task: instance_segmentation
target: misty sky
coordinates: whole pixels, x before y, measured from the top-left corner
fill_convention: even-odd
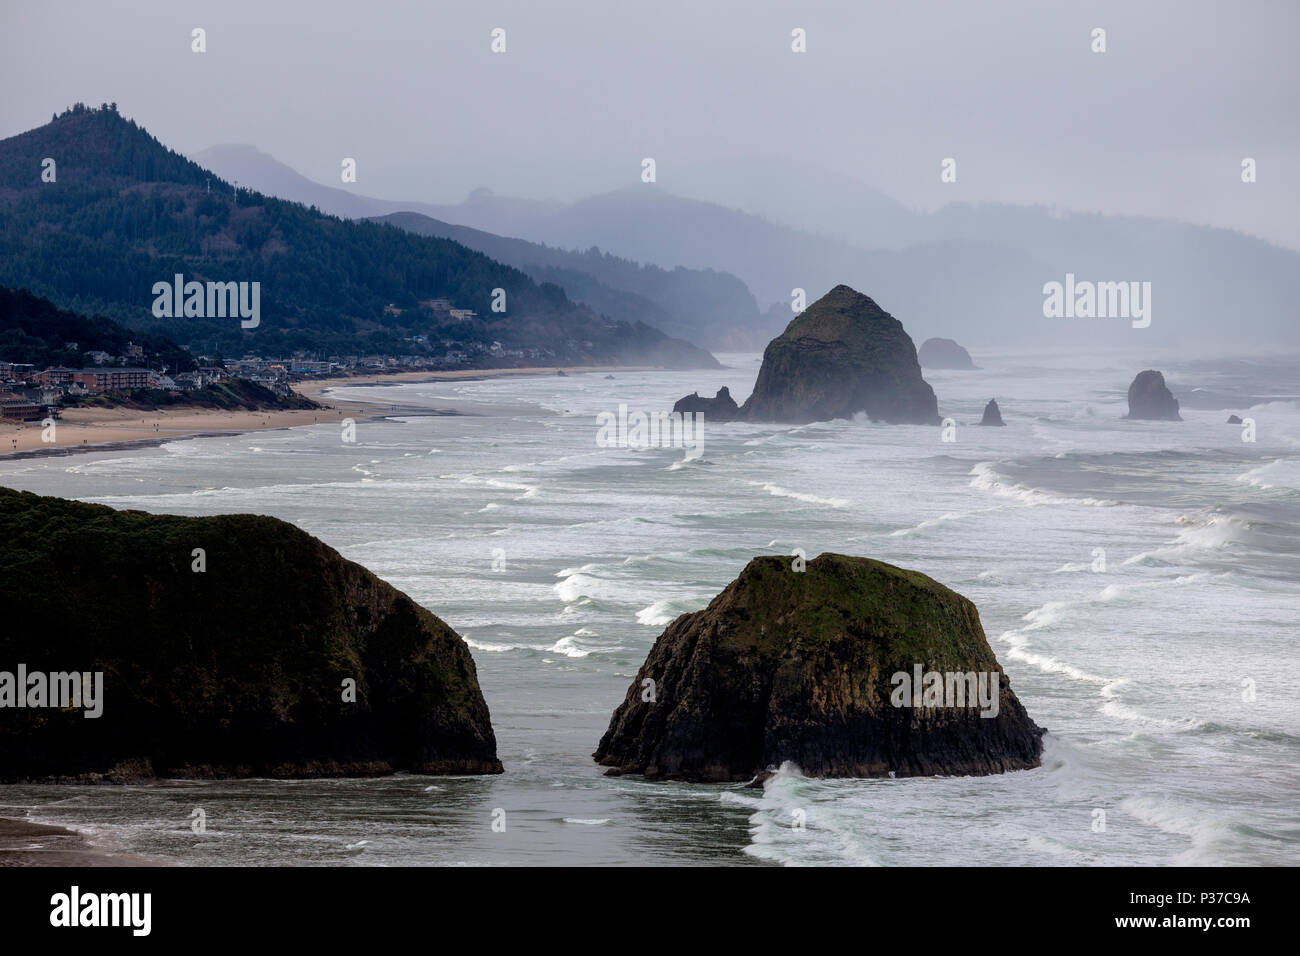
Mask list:
[[[279,2],[143,0],[25,3],[0,1],[0,138],[40,125],[75,101],[112,102],[168,145],[187,154],[220,143],[250,143],[319,181],[338,186],[341,158],[358,160],[357,192],[386,198],[454,202],[476,186],[537,198],[570,199],[639,183],[641,157],[654,156],[661,188],[701,195],[704,167],[744,184],[748,162],[801,175],[808,164],[860,180],[915,208],[932,208],[949,200],[1003,200],[1221,224],[1300,248],[1299,4],[1294,2],[948,2],[564,2]],[[958,183],[939,183],[940,160],[958,160]],[[1241,159],[1257,159],[1258,183],[1241,183]],[[190,30],[206,28],[208,52],[190,52]],[[807,30],[808,53],[790,52],[792,28]],[[1092,28],[1107,29],[1107,53],[1090,52]],[[506,29],[507,53],[489,52],[493,27]]]

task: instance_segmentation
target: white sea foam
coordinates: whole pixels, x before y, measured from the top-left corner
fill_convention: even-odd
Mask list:
[[[639,624],[647,626],[663,626],[670,623],[683,612],[676,609],[677,605],[671,600],[664,599],[656,602],[636,612],[636,619]]]
[[[986,491],[1002,497],[1012,498],[1026,505],[1079,505],[1099,507],[1108,507],[1120,504],[1115,500],[1088,496],[1078,497],[1069,497],[1022,485],[1009,480],[999,473],[991,462],[980,462],[973,466],[970,472],[971,477],[970,486],[979,490]]]
[[[840,498],[826,498],[803,492],[792,491],[769,482],[748,482],[750,484],[760,488],[775,497],[788,498],[810,504],[820,505],[835,508],[843,508],[849,506],[849,500]]]

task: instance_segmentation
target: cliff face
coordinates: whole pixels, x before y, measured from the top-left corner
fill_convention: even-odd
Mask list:
[[[918,352],[918,359],[922,368],[965,370],[972,370],[976,368],[968,351],[952,339],[942,338],[931,338],[923,342]]]
[[[194,518],[132,512],[0,489],[0,602],[9,617],[0,635],[0,672],[103,672],[102,715],[88,719],[84,709],[0,708],[0,780],[212,776],[303,777],[411,772],[480,774],[502,772],[488,713],[467,646],[445,623],[363,568],[294,526],[273,518],[247,515]],[[355,680],[355,703],[344,700],[344,680]],[[206,570],[194,571],[195,549],[201,549]]]
[[[739,781],[792,760],[809,776],[844,777],[987,774],[1039,766],[1042,730],[1031,721],[1011,689],[984,636],[975,605],[926,576],[869,559],[827,553],[807,563],[805,572],[792,571],[789,558],[757,557],[705,610],[679,617],[660,636],[613,718],[593,757],[616,773],[637,773],[652,778],[698,781]],[[926,672],[985,673],[991,706],[895,706],[895,700],[924,703],[899,690],[896,673],[915,677],[917,664]],[[653,681],[653,699],[647,700],[647,680]]]
[[[1167,387],[1162,373],[1156,370],[1144,370],[1137,375],[1128,389],[1129,419],[1181,421],[1178,402]]]
[[[938,424],[937,400],[931,387],[923,380],[914,345],[900,322],[879,308],[874,301],[847,286],[840,284],[791,321],[783,333],[767,345],[753,393],[743,405],[732,413],[730,395],[711,400],[692,395],[677,402],[677,410],[702,404],[706,419],[798,423],[847,418],[864,411],[872,420],[893,423]]]

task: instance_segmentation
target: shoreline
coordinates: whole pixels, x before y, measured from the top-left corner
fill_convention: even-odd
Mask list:
[[[341,387],[372,387],[444,381],[471,381],[497,377],[555,375],[557,368],[512,368],[429,372],[404,372],[363,376],[338,376],[295,383],[293,390],[326,406],[318,409],[223,410],[178,406],[147,412],[123,408],[73,408],[65,411],[55,427],[55,443],[44,442],[42,424],[0,421],[0,461],[155,447],[174,441],[205,437],[217,437],[335,422],[347,417],[366,422],[393,416],[433,416],[543,412],[530,406],[486,405],[470,407],[433,408],[331,398],[326,393]],[[647,370],[641,367],[594,366],[562,368],[566,374]]]
[[[112,853],[92,846],[84,834],[62,826],[34,823],[23,818],[0,817],[0,867],[46,867],[69,866],[76,867],[167,866],[166,862],[137,855]]]

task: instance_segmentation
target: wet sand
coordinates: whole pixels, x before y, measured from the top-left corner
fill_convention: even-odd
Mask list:
[[[94,866],[150,866],[167,865],[162,861],[131,855],[106,852],[91,846],[82,835],[63,827],[32,823],[25,820],[0,818],[0,867],[51,866],[87,867]]]

